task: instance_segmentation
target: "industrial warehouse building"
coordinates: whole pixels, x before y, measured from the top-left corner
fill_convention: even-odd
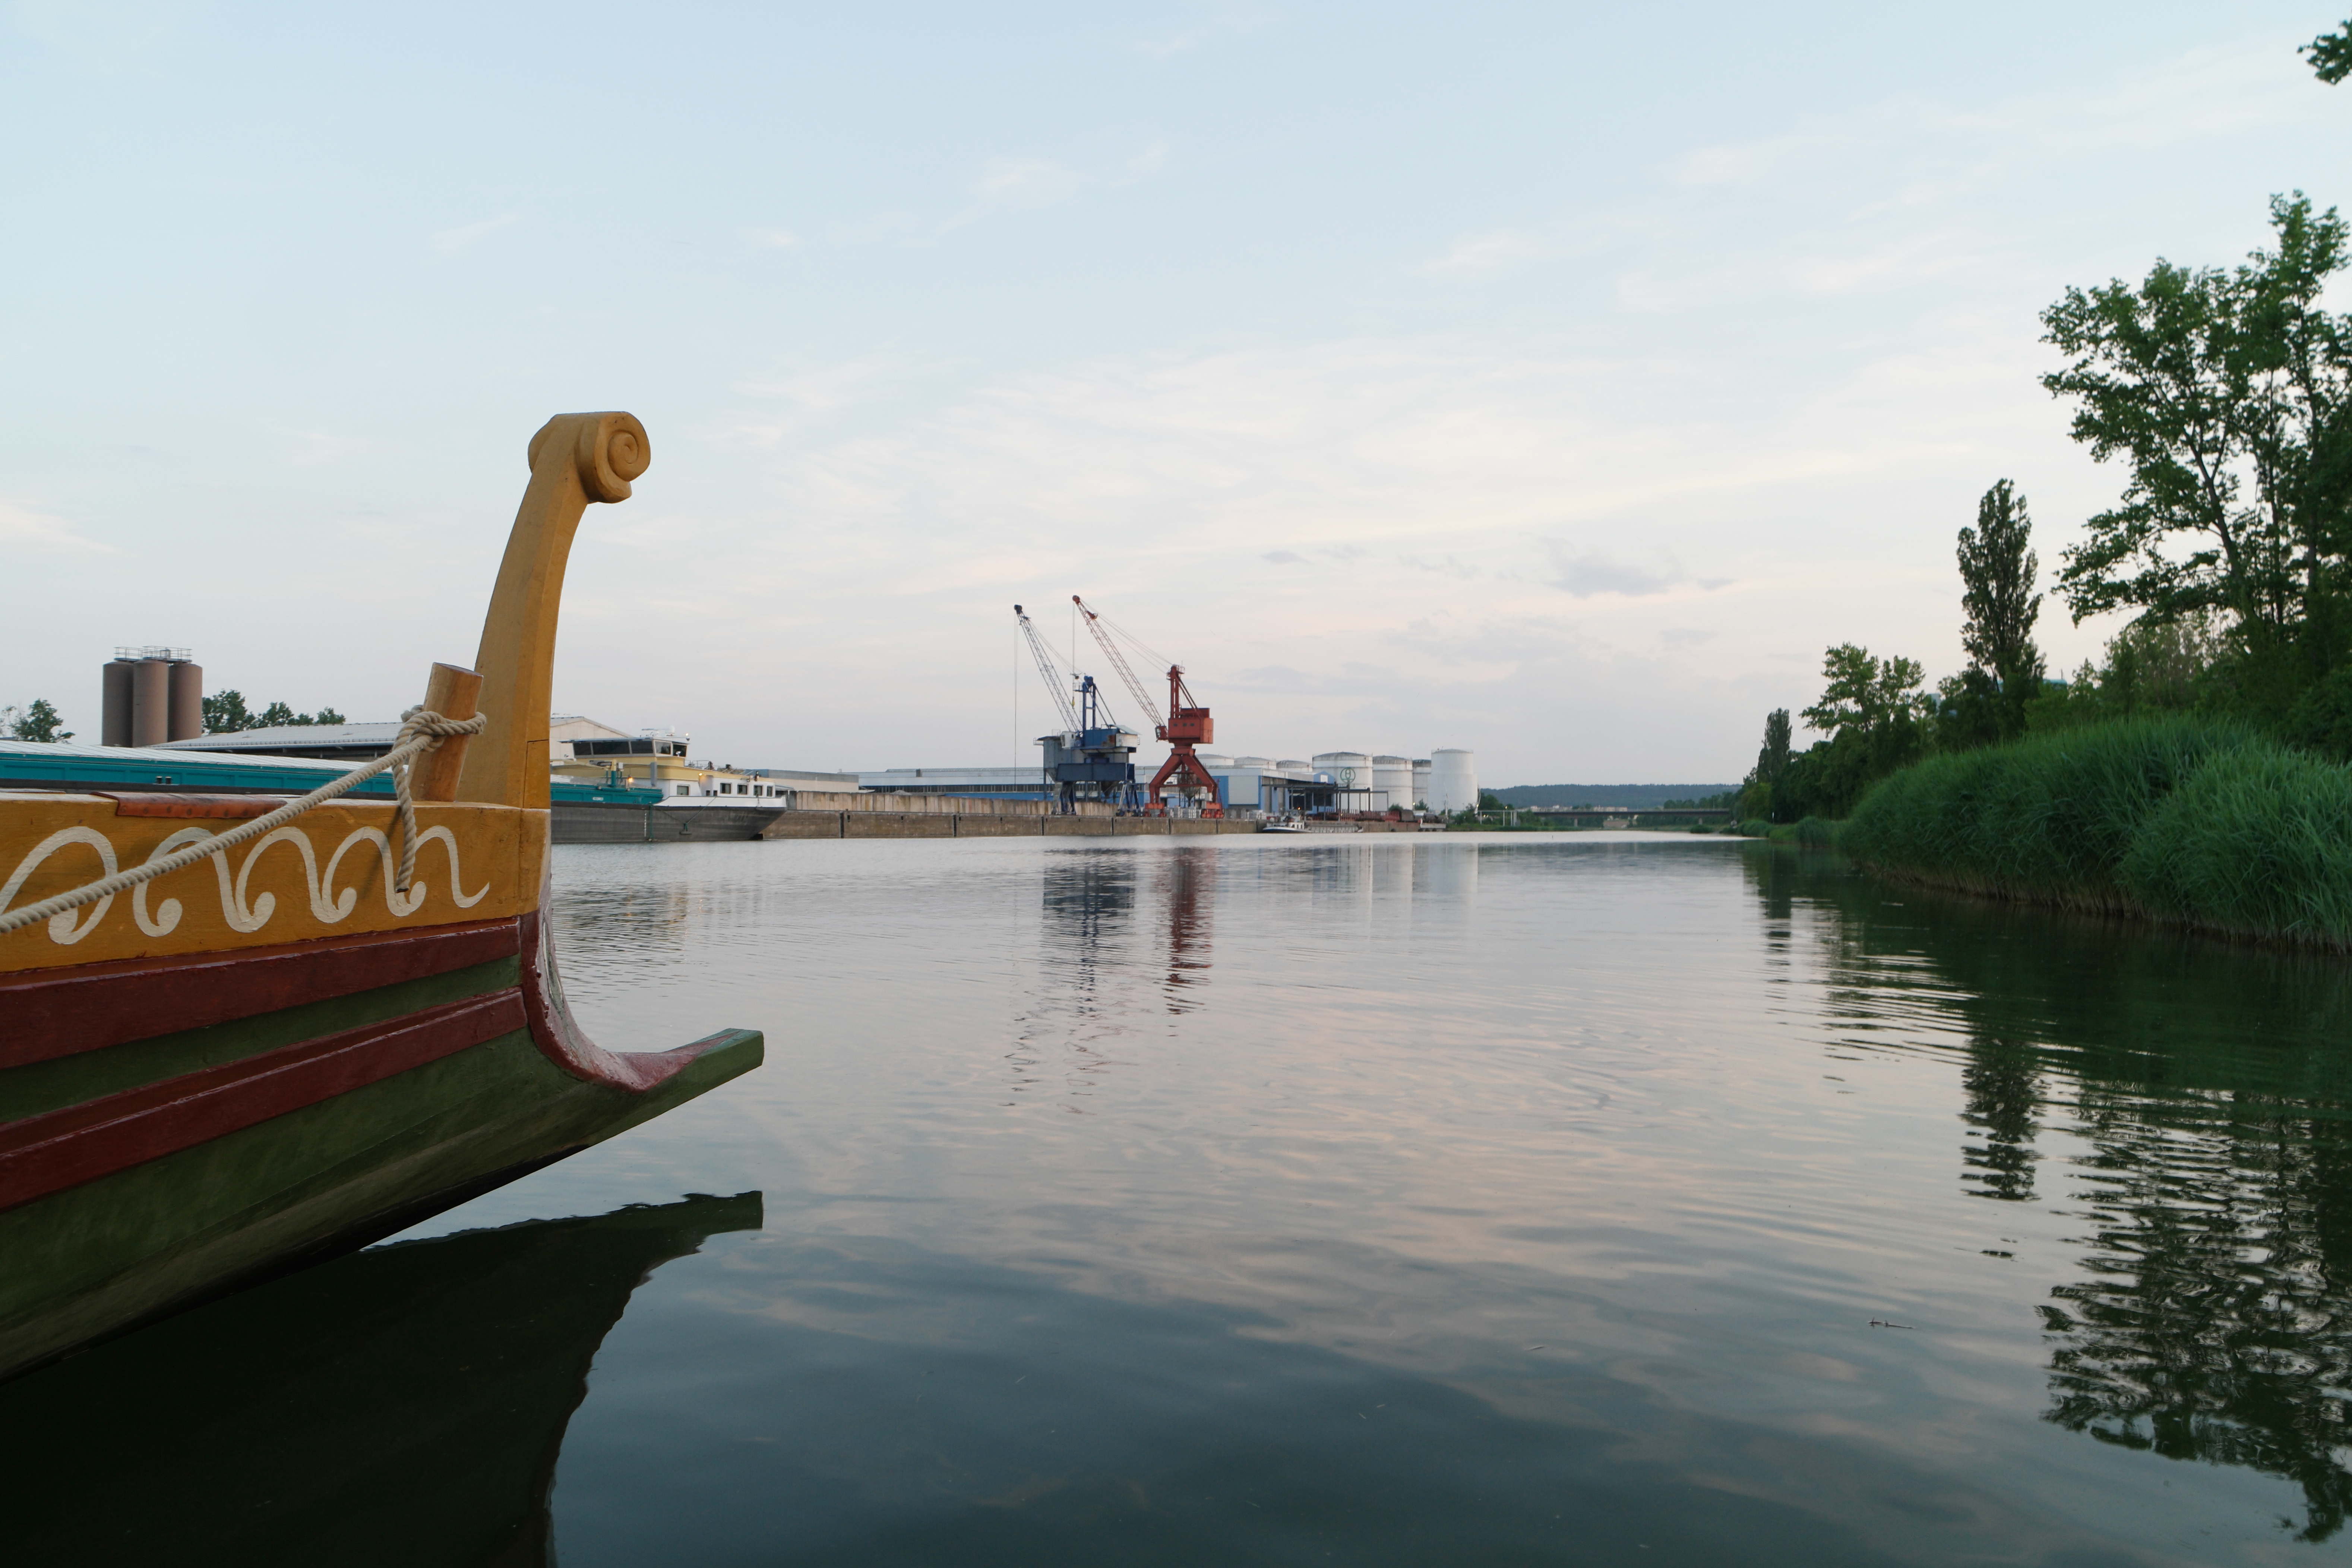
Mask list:
[[[1219,803],[1229,812],[1266,814],[1377,813],[1391,808],[1448,812],[1474,808],[1478,796],[1470,751],[1444,748],[1422,759],[1341,751],[1319,753],[1305,760],[1199,752],[1199,760],[1219,785]],[[1037,799],[1052,797],[1057,790],[1040,768],[899,768],[859,773],[854,776],[858,789],[899,795]]]

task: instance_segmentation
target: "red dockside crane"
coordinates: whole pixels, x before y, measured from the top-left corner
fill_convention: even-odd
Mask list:
[[[1150,783],[1148,811],[1164,815],[1163,789],[1172,776],[1180,789],[1197,788],[1204,792],[1202,816],[1223,817],[1216,782],[1195,754],[1196,745],[1213,742],[1213,724],[1209,708],[1198,704],[1184,683],[1182,667],[1172,662],[1168,666],[1169,699],[1165,717],[1144,688],[1114,640],[1109,624],[1074,594],[1072,600],[1085,618],[1087,627],[1141,708],[1154,719],[1156,737],[1171,743],[1171,754]]]

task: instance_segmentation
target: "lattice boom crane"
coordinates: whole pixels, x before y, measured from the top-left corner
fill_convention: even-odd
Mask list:
[[[1163,788],[1172,777],[1181,788],[1197,788],[1205,792],[1202,816],[1220,818],[1223,814],[1215,780],[1194,753],[1196,745],[1213,742],[1213,724],[1209,708],[1198,704],[1184,683],[1182,666],[1171,663],[1168,666],[1169,699],[1164,718],[1119,649],[1108,624],[1076,595],[1071,599],[1084,616],[1088,630],[1120,675],[1139,706],[1155,720],[1155,736],[1171,743],[1171,752],[1152,780],[1149,791],[1150,810],[1164,813]]]
[[[1078,718],[1071,703],[1064,678],[1031,619],[1021,605],[1017,604],[1013,607],[1042,678],[1055,703],[1064,734],[1076,732],[1080,727]]]

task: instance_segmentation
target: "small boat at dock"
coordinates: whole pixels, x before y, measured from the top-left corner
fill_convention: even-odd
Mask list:
[[[299,797],[142,785],[0,789],[0,1379],[263,1276],[373,1240],[647,1121],[761,1064],[760,1033],[729,1028],[666,1052],[610,1052],[586,1037],[566,1006],[547,924],[550,694],[562,580],[573,535],[590,504],[625,500],[650,458],[644,428],[626,413],[558,415],[530,443],[530,480],[508,542],[473,668],[436,664],[388,756]],[[389,773],[397,798],[355,791]]]

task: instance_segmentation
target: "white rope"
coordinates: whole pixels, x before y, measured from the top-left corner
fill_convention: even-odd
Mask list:
[[[399,830],[402,844],[394,889],[404,895],[412,879],[416,840],[414,804],[410,795],[410,777],[415,759],[438,748],[446,737],[478,734],[488,721],[483,714],[463,721],[451,721],[419,705],[404,712],[394,747],[384,755],[264,816],[177,853],[108,877],[64,894],[0,915],[0,934],[40,922],[219,855],[239,844],[263,835],[387,770],[394,770]]]

